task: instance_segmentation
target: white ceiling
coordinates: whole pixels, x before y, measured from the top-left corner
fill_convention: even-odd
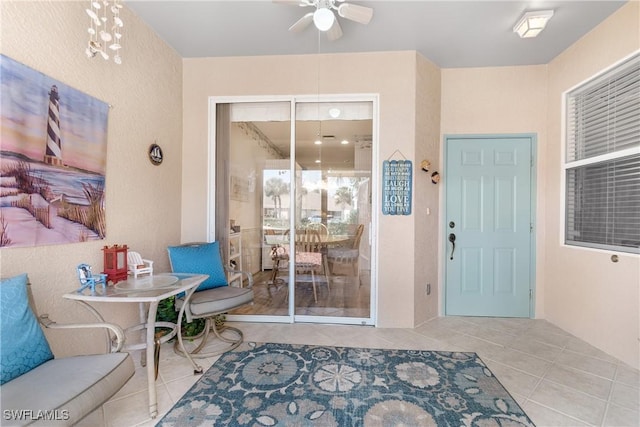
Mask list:
[[[623,5],[625,1],[566,0],[562,1],[519,1],[515,0],[487,1],[478,0],[468,1],[447,0],[443,1],[368,1],[346,0],[352,3],[374,8],[373,18],[367,26],[339,18],[344,35],[331,43],[311,25],[301,33],[291,33],[287,29],[302,16],[313,9],[278,3],[274,1],[220,0],[182,1],[125,0],[126,5],[184,58],[230,56],[245,56],[415,50],[442,68],[502,66],[546,64]],[[340,146],[341,139],[353,141],[364,135],[371,135],[371,120],[347,121],[334,120],[319,122],[297,122],[296,159],[305,169],[353,169],[355,144]],[[554,9],[554,16],[540,36],[534,39],[521,39],[511,30],[524,11]],[[285,155],[289,154],[290,126],[288,122],[260,122],[252,122]],[[335,135],[321,146],[313,145],[320,127],[323,135]],[[323,159],[321,166],[314,162],[319,158]]]
[[[375,12],[368,26],[339,18],[344,35],[331,43],[312,26],[300,33],[287,32],[290,26],[311,9],[271,1],[219,0],[181,1],[125,0],[126,5],[184,58],[203,57],[271,55],[409,50],[415,50],[442,68],[501,66],[546,64],[623,5],[626,1],[603,0],[523,1],[513,0],[491,1],[476,0],[468,1],[447,0],[443,1],[392,1],[388,0],[368,1],[348,0],[355,4],[372,7]],[[521,39],[511,30],[524,11],[553,9],[555,14],[539,38]]]

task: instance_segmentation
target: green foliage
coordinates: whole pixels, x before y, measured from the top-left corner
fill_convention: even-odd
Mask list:
[[[161,321],[177,323],[178,313],[175,308],[175,297],[171,297],[164,300],[160,301],[157,312],[156,321]],[[187,323],[185,317],[182,318],[182,331],[184,337],[189,337],[197,335],[204,329],[205,321],[204,319],[194,319],[191,323]]]

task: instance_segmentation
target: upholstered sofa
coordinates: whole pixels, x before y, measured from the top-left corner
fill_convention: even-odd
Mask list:
[[[110,399],[134,375],[134,365],[130,355],[120,351],[124,341],[124,333],[119,326],[106,323],[97,323],[66,325],[56,324],[43,314],[38,322],[29,304],[29,294],[26,274],[0,281],[1,324],[0,329],[0,354],[2,375],[0,389],[1,416],[0,425],[5,426],[40,425],[73,425]],[[40,325],[49,328],[69,329],[74,328],[106,328],[111,332],[107,334],[110,353],[54,358]]]

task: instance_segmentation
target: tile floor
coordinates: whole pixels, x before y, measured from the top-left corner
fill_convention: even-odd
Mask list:
[[[454,317],[443,317],[434,319],[415,329],[386,329],[360,326],[293,324],[267,324],[245,323],[236,324],[244,331],[247,341],[383,348],[473,351],[477,353],[527,413],[537,426],[613,426],[624,427],[639,426],[640,376],[638,371],[543,320]],[[139,367],[139,354],[135,358],[137,366],[135,375],[116,396],[81,422],[80,426],[153,426],[191,386],[198,379],[187,360],[175,354],[170,344],[164,344],[161,353],[160,372],[157,382],[157,389],[160,415],[154,420],[150,419],[147,410],[146,370]],[[205,370],[214,363],[215,359],[200,359]]]

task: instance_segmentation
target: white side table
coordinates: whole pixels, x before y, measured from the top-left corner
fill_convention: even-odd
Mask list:
[[[146,349],[146,364],[148,380],[149,406],[149,411],[151,418],[155,418],[158,414],[156,389],[155,384],[156,365],[154,355],[154,350],[156,342],[155,333],[155,327],[166,327],[171,329],[170,334],[163,336],[161,343],[165,342],[175,336],[177,329],[177,325],[169,322],[156,322],[156,315],[159,302],[164,299],[186,292],[184,308],[200,283],[207,279],[208,275],[201,275],[174,273],[164,273],[156,275],[129,279],[105,288],[97,287],[92,294],[88,288],[81,292],[71,292],[63,295],[64,298],[78,301],[86,306],[100,321],[104,322],[104,317],[89,303],[96,302],[119,303],[139,303],[141,324],[127,329],[127,331],[146,330],[146,338],[143,342],[130,344],[125,341],[125,350]],[[183,311],[181,311],[177,322],[181,321]]]

